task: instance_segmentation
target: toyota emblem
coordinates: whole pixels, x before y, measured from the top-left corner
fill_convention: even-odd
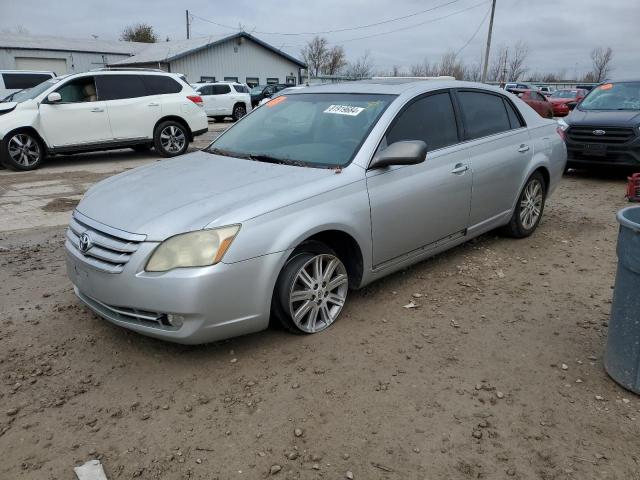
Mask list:
[[[594,130],[592,133],[597,136],[601,136],[606,134],[606,132],[605,130],[597,129],[598,130]]]
[[[79,242],[79,250],[83,253],[85,253],[91,248],[92,244],[91,238],[88,232],[85,232],[80,235]]]

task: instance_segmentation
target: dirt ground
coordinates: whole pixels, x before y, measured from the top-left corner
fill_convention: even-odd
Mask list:
[[[179,346],[149,339],[108,324],[83,308],[75,298],[63,269],[63,226],[32,228],[0,233],[0,443],[2,479],[73,479],[72,467],[92,458],[101,459],[109,479],[344,479],[640,479],[640,399],[609,380],[601,363],[615,271],[616,211],[625,205],[623,176],[609,177],[574,173],[567,176],[549,202],[542,225],[533,237],[517,241],[490,234],[351,294],[341,320],[321,335],[295,336],[274,328],[254,335],[198,347]],[[58,212],[74,206],[62,199],[48,207]],[[413,300],[419,308],[402,308]]]

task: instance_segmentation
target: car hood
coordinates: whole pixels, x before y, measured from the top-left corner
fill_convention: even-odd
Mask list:
[[[605,126],[636,127],[640,121],[640,111],[584,111],[577,108],[570,113],[566,120],[570,125]]]
[[[146,235],[148,240],[160,241],[178,233],[201,229],[207,226],[218,226],[236,223],[340,186],[348,180],[349,175],[336,175],[332,169],[309,168],[266,163],[227,157],[201,152],[195,152],[182,156],[134,169],[106,179],[89,189],[77,208],[80,213],[98,222],[124,231]],[[360,167],[353,165],[350,170],[359,169],[364,172]]]
[[[562,104],[566,103],[575,102],[576,100],[576,98],[548,98],[548,101],[553,104]]]

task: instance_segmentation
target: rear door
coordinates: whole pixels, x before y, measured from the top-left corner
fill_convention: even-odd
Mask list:
[[[406,106],[398,115],[387,132],[379,148],[383,149],[388,145],[401,140],[422,140],[426,142],[428,151],[425,161],[417,165],[397,166],[367,171],[367,186],[370,199],[374,266],[378,266],[404,255],[419,255],[437,244],[448,241],[451,237],[462,236],[468,222],[472,180],[467,153],[460,143],[460,131],[449,91],[440,91],[419,97]]]
[[[196,90],[203,100],[204,108],[207,116],[215,116],[217,113],[217,103],[216,101],[217,97],[213,95],[213,86],[209,85],[205,85],[199,86]]]
[[[469,228],[480,227],[509,213],[519,192],[522,179],[533,153],[530,137],[523,119],[507,96],[484,91],[463,89],[458,90],[456,96],[464,124],[464,137],[468,148],[470,165],[473,171],[473,190],[470,213]]]
[[[141,75],[131,74],[104,74],[96,76],[99,99],[105,100],[114,140],[128,140],[149,139],[153,138],[153,130],[156,123],[161,118],[161,107],[159,95],[150,95]]]

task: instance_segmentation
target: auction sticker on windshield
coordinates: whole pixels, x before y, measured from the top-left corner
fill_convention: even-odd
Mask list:
[[[353,106],[345,105],[330,105],[323,113],[346,115],[351,116],[356,116],[362,112],[366,108]]]

